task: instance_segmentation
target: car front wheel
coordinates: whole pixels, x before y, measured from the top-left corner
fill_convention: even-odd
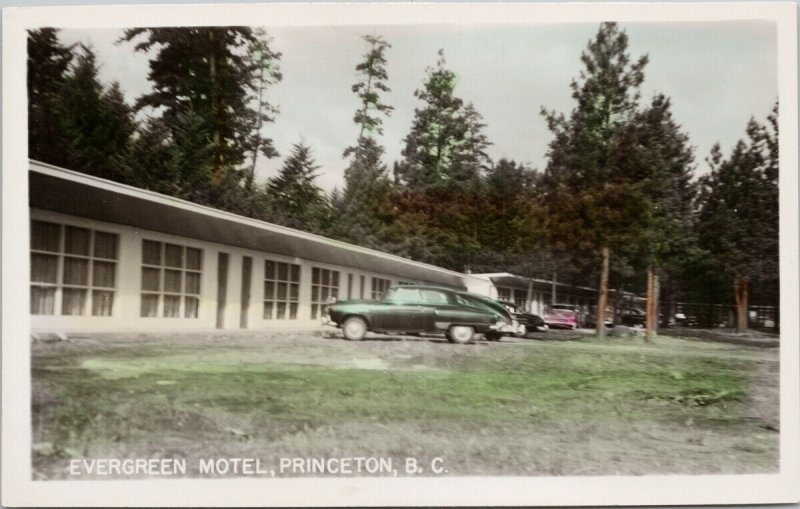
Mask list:
[[[469,326],[455,325],[450,327],[449,332],[449,336],[448,338],[451,342],[459,344],[463,344],[467,343],[471,341],[474,335],[474,328]]]
[[[344,323],[342,327],[343,333],[346,339],[353,341],[359,341],[365,337],[367,330],[367,324],[361,317],[349,317]]]

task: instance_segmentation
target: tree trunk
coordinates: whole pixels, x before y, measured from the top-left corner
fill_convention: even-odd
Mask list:
[[[551,290],[551,306],[555,304],[556,304],[557,300],[557,271],[554,270],[553,273],[552,277]]]
[[[647,271],[647,300],[645,314],[645,328],[646,326],[645,339],[646,342],[651,342],[656,332],[656,328],[658,321],[657,290],[658,286],[657,277],[651,266]]]
[[[610,253],[608,247],[603,247],[601,251],[602,253],[602,267],[598,303],[596,320],[597,334],[598,338],[603,339],[605,332],[605,314],[607,305],[608,293],[608,286],[609,264]]]
[[[748,303],[749,289],[747,279],[742,277],[737,277],[734,284],[734,293],[736,305],[737,319],[736,326],[737,332],[745,332],[748,328]]]
[[[213,122],[212,122],[214,151],[212,165],[212,182],[219,183],[222,178],[223,165],[222,138],[221,134],[222,126],[222,110],[217,67],[217,60],[218,42],[213,28],[208,33],[211,44],[211,48],[209,56],[210,90]]]

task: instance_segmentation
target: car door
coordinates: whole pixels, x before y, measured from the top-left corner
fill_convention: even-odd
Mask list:
[[[425,331],[425,317],[426,311],[423,299],[419,289],[411,287],[398,287],[386,293],[382,306],[376,308],[372,315],[373,329],[381,331],[406,332],[420,332]]]

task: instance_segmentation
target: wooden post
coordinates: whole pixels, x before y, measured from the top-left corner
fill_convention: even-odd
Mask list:
[[[646,289],[647,293],[645,324],[646,331],[645,334],[645,342],[651,342],[654,335],[654,328],[653,324],[657,320],[654,303],[655,281],[654,274],[652,267],[648,267],[647,274]]]
[[[737,332],[745,332],[748,328],[748,282],[745,278],[737,277],[734,284],[734,288],[736,307],[736,326]]]
[[[598,304],[596,320],[597,334],[598,338],[603,339],[605,335],[605,313],[607,305],[609,263],[610,253],[608,247],[603,247],[601,252],[602,254],[602,266],[600,286],[600,291],[598,300]]]
[[[557,273],[555,269],[553,272],[551,286],[551,306],[555,304],[556,304],[557,298],[557,287],[556,289],[557,281]]]

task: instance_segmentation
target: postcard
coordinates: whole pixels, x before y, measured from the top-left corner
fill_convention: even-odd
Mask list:
[[[509,3],[394,3],[389,2],[13,7],[3,11],[2,265],[2,504],[9,506],[568,506],[793,503],[800,501],[798,277],[796,4],[783,2]]]

